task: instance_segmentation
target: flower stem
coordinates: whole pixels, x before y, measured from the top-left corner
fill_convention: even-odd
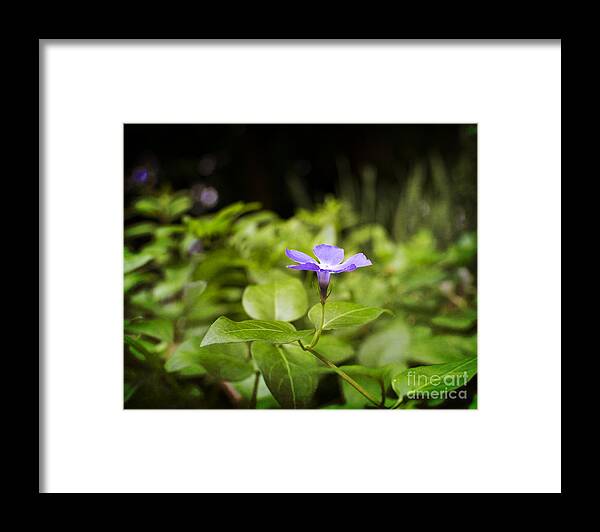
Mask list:
[[[258,370],[255,374],[255,379],[252,394],[250,401],[249,406],[250,409],[254,409],[256,408],[257,400],[257,395],[260,377],[260,373]]]
[[[325,302],[321,302],[321,318],[319,327],[315,330],[315,333],[311,342],[305,349],[309,350],[316,346],[320,338],[323,329],[324,323]]]
[[[310,352],[324,364],[330,368],[345,381],[354,388],[372,403],[379,408],[383,407],[380,401],[378,401],[374,398],[358,383],[326,357],[316,351],[310,346],[305,346],[299,341],[300,346],[306,351]]]

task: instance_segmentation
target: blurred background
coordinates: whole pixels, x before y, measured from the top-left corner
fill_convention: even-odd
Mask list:
[[[477,251],[477,125],[471,124],[368,125],[176,125],[128,124],[124,126],[125,254],[125,408],[237,408],[246,405],[253,381],[227,382],[214,378],[185,349],[187,339],[202,336],[210,324],[222,314],[236,320],[248,319],[240,303],[245,286],[289,276],[285,247],[309,252],[315,244],[326,242],[344,247],[347,253],[364,251],[374,264],[368,275],[337,276],[333,298],[389,308],[395,315],[353,332],[335,332],[348,349],[334,362],[372,368],[402,368],[451,362],[476,355]],[[313,406],[323,408],[362,408],[366,405],[334,377],[325,377],[319,385]],[[407,401],[405,408],[476,408],[476,378],[469,383],[466,401]],[[278,408],[261,381],[258,408]],[[313,303],[317,297],[312,276],[305,275],[302,280]],[[310,326],[299,319],[298,329]]]
[[[476,230],[477,162],[477,125],[328,125],[167,125],[127,124],[125,128],[125,155],[126,203],[146,188],[191,189],[195,201],[191,213],[203,213],[237,201],[257,202],[283,217],[290,217],[298,207],[311,209],[331,193],[349,202],[361,216],[361,221],[382,223],[398,237],[408,236],[424,226],[431,227],[439,238],[446,242],[465,229]]]

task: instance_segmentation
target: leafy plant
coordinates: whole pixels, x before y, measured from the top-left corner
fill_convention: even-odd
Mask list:
[[[300,209],[295,216],[285,220],[255,204],[234,203],[214,213],[197,216],[187,215],[192,203],[184,190],[173,194],[165,191],[135,200],[125,234],[125,407],[129,408],[470,408],[475,407],[477,359],[476,260],[476,234],[462,232],[450,245],[440,246],[432,231],[422,228],[393,238],[387,228],[371,216],[372,204],[368,198],[358,213],[345,201],[331,197],[314,209]],[[372,173],[363,180],[366,187],[374,180]],[[305,252],[315,247],[316,259]],[[295,264],[287,264],[285,249]],[[411,210],[407,202],[399,213]],[[350,258],[343,261],[344,248]]]

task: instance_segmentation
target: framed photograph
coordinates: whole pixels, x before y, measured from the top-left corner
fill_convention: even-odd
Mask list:
[[[361,41],[77,40],[40,40],[40,239],[42,259],[40,382],[40,492],[342,493],[561,492],[561,305],[561,40],[483,41]]]

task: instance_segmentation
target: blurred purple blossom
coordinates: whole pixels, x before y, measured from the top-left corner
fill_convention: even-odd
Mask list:
[[[132,172],[132,180],[137,184],[146,184],[148,181],[150,175],[148,169],[145,167],[141,166],[135,168]]]
[[[213,187],[208,186],[204,188],[200,193],[199,201],[203,206],[208,207],[213,207],[218,202],[219,196],[218,191]]]
[[[195,210],[201,212],[205,209],[214,207],[218,202],[219,198],[219,194],[216,188],[202,183],[196,183],[191,190],[192,196],[197,205]]]

